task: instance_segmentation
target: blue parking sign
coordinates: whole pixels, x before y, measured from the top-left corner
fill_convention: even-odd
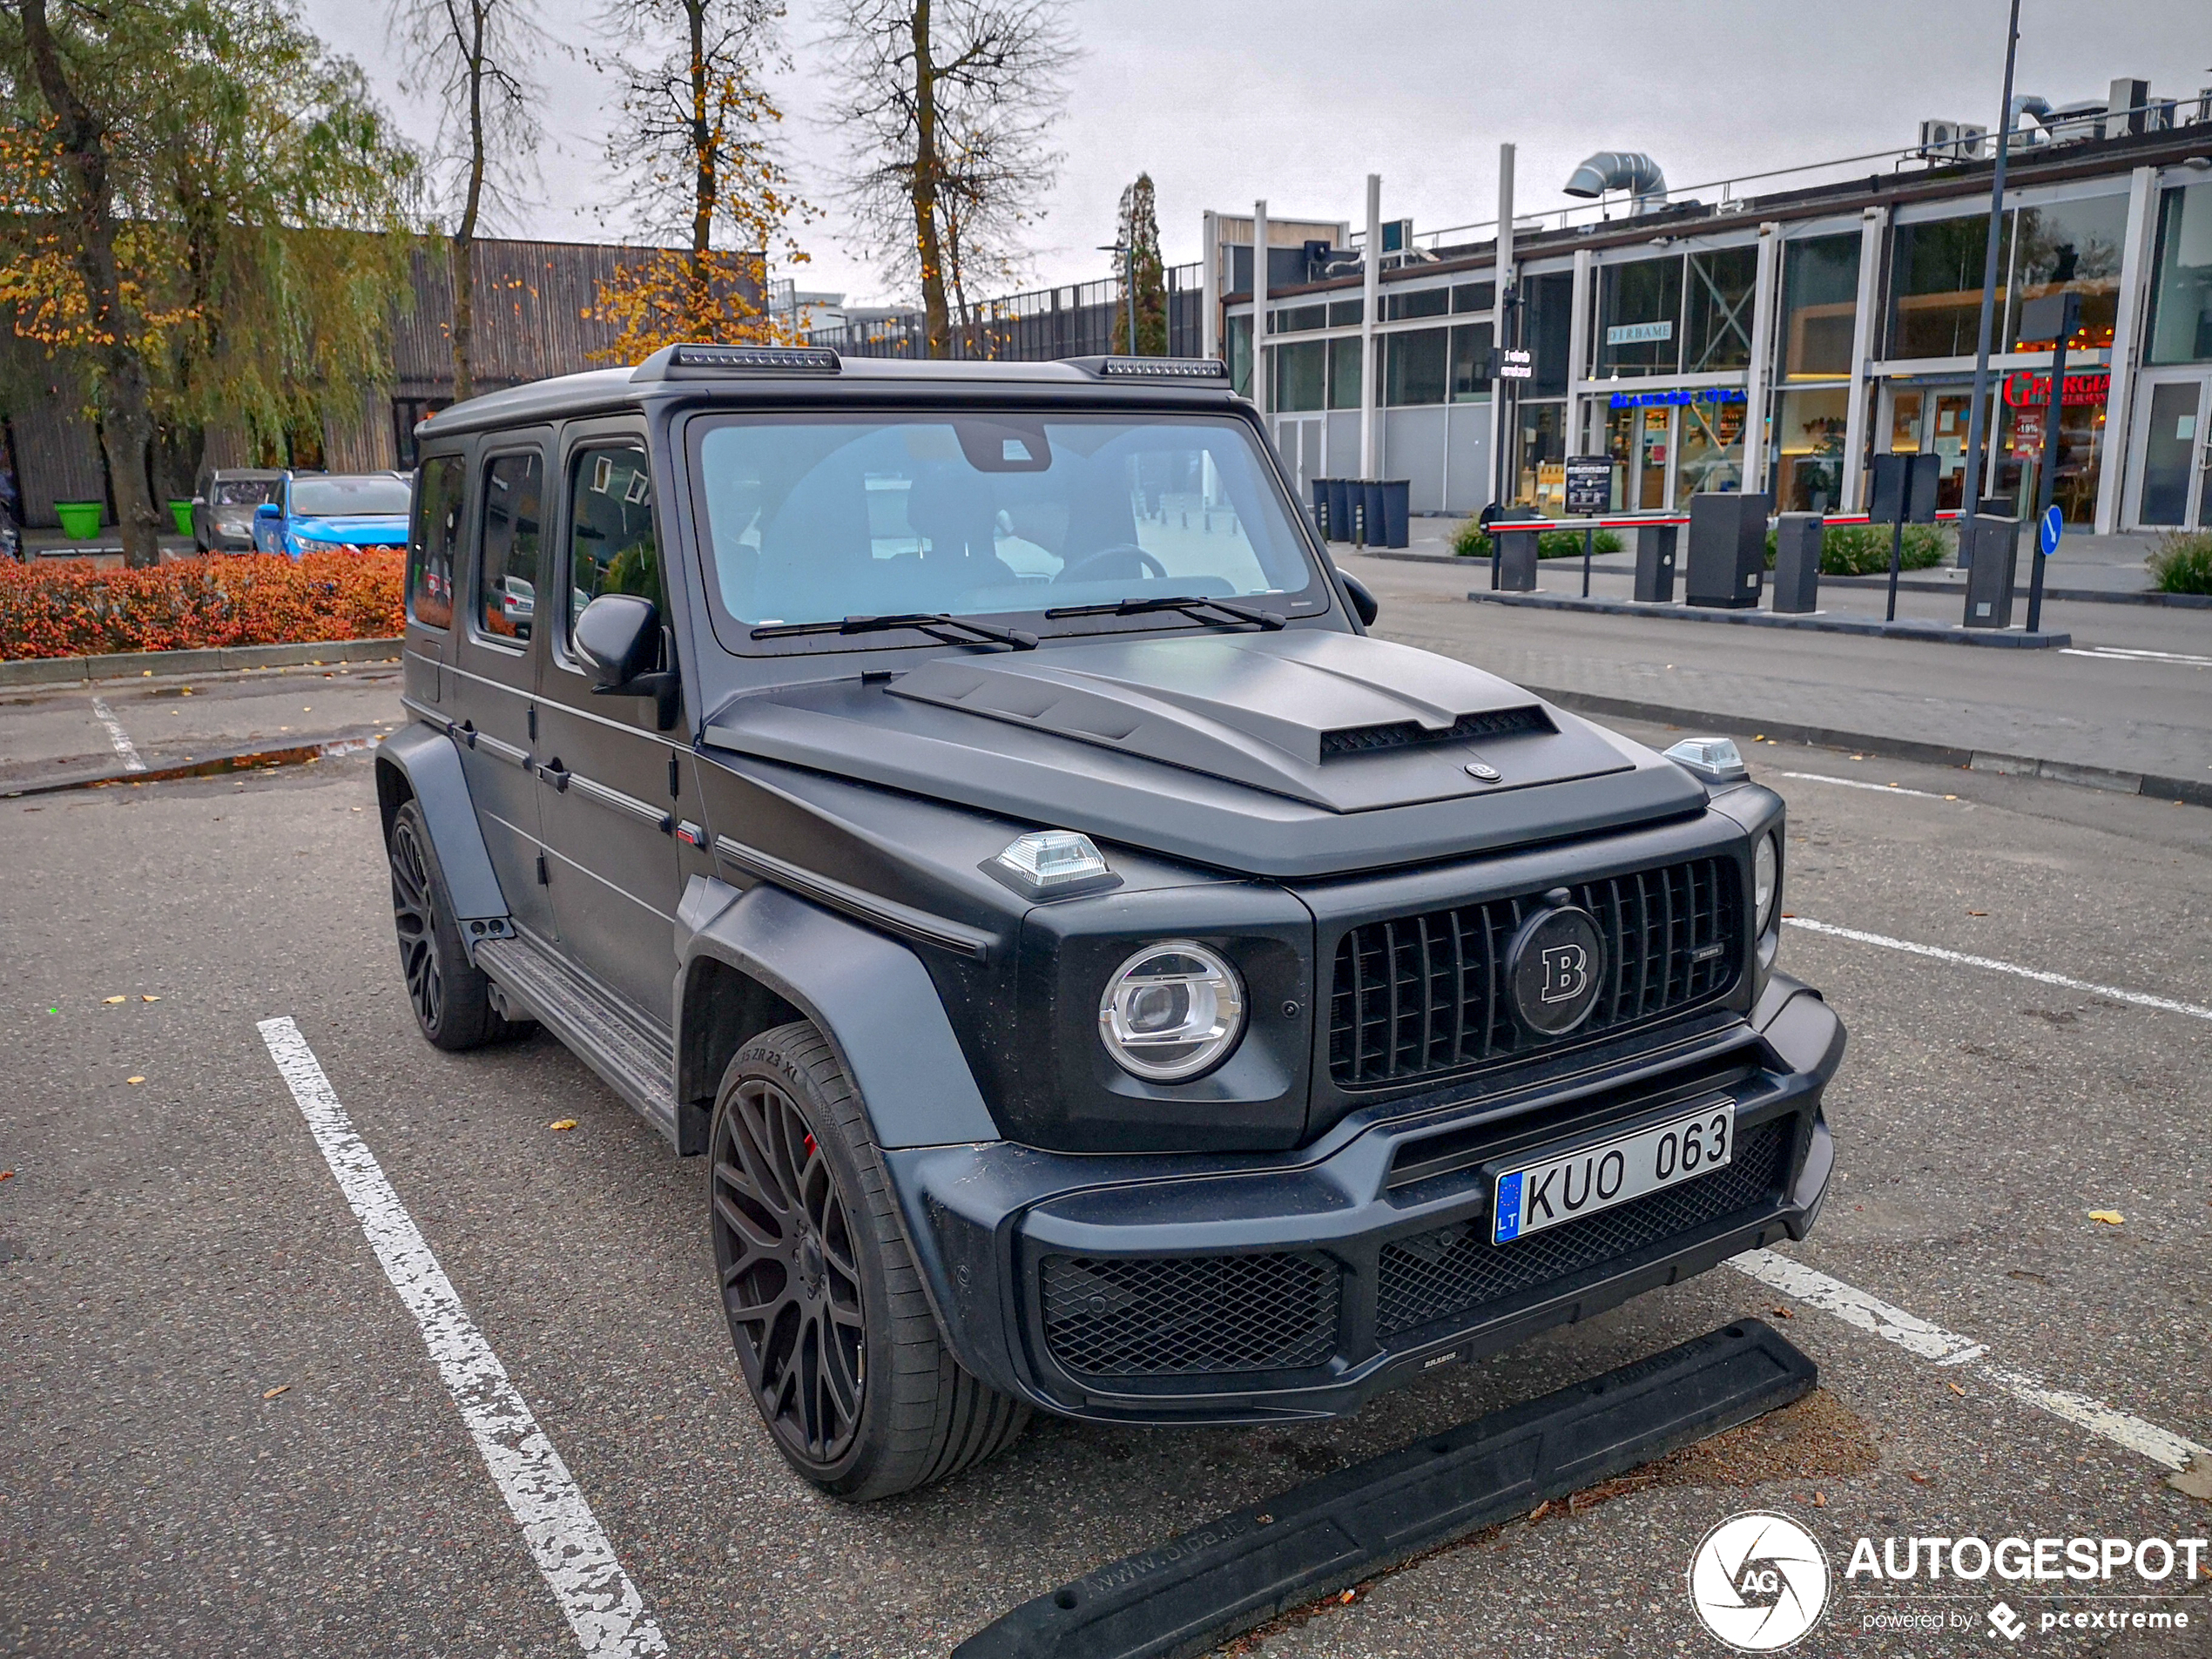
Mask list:
[[[2062,513],[2060,506],[2054,504],[2047,509],[2040,525],[2039,542],[2040,553],[2047,556],[2054,553],[2060,543],[2063,527]]]

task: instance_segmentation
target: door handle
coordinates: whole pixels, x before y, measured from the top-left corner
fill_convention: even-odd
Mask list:
[[[556,789],[556,792],[566,792],[572,775],[556,756],[550,763],[541,765],[538,769],[541,779]]]

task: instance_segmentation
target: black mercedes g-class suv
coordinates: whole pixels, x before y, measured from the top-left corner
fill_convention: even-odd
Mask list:
[[[1468,665],[1369,636],[1375,601],[1329,561],[1249,406],[1211,361],[1109,358],[1026,365],[848,361],[813,349],[684,345],[644,363],[492,393],[423,422],[408,566],[404,690],[412,723],[382,744],[375,765],[405,981],[424,1035],[455,1050],[542,1023],[687,1154],[704,1153],[718,1287],[745,1375],[780,1452],[826,1492],[866,1500],[948,1476],[1007,1444],[1035,1408],[1129,1424],[1244,1425],[1340,1413],[1430,1365],[1503,1345],[1811,1227],[1833,1162],[1820,1103],[1844,1035],[1817,994],[1776,972],[1784,808],[1719,740],[1659,756]]]

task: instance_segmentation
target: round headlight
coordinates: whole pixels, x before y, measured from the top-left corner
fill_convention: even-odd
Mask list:
[[[1757,934],[1763,935],[1770,927],[1779,891],[1779,854],[1775,834],[1770,832],[1761,836],[1756,847],[1754,867],[1755,910]]]
[[[1150,1082],[1176,1082],[1191,1078],[1217,1064],[1234,1048],[1244,1021],[1244,992],[1233,969],[1214,951],[1190,941],[1172,941],[1150,945],[1128,958],[1108,981],[1099,1008],[1100,1039],[1117,1064],[1134,1076]]]

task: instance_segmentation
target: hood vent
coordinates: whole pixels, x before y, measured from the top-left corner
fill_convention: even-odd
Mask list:
[[[1550,732],[1556,730],[1539,706],[1526,707],[1463,715],[1447,728],[1430,729],[1413,720],[1341,729],[1321,733],[1320,755],[1324,762],[1334,758],[1520,733]]]

